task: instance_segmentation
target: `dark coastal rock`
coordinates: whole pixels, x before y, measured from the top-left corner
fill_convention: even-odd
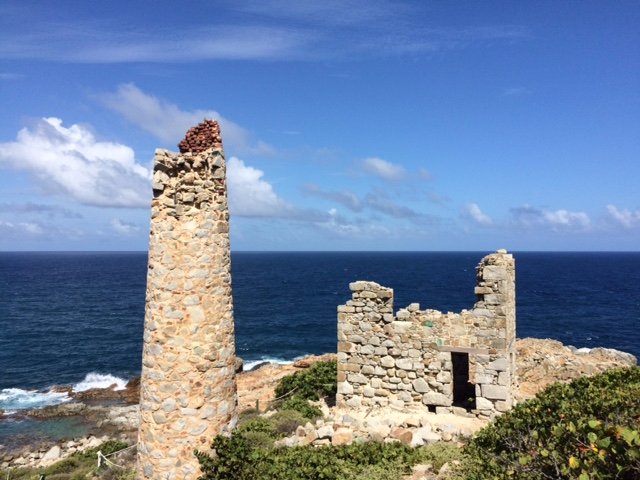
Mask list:
[[[236,357],[235,366],[235,373],[239,373],[243,372],[244,368],[244,362],[242,358],[238,357]]]
[[[114,384],[106,388],[94,388],[79,392],[73,392],[71,395],[74,400],[85,402],[99,401],[110,400],[119,400],[123,397],[121,391],[115,390],[116,384]]]
[[[137,404],[139,401],[140,393],[141,377],[137,376],[129,380],[125,387],[125,389],[121,392],[123,400],[127,403],[132,404]]]
[[[37,418],[50,418],[70,416],[83,414],[86,408],[85,404],[78,402],[72,402],[70,403],[65,403],[57,405],[42,407],[44,408],[27,410],[23,413],[27,416]]]

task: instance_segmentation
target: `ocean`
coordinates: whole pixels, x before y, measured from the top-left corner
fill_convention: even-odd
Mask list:
[[[140,373],[147,259],[146,252],[100,252],[24,253],[0,252],[0,410],[10,411],[66,401],[65,395],[47,391],[53,385],[73,385],[77,391],[100,385],[121,384]],[[454,312],[474,305],[475,266],[487,252],[303,252],[271,253],[233,252],[232,257],[237,353],[249,367],[263,361],[289,362],[303,355],[336,351],[336,307],[350,298],[349,283],[358,280],[372,280],[395,289],[395,309],[418,301],[422,307]],[[517,318],[517,337],[552,338],[577,347],[610,347],[640,356],[640,253],[548,253],[516,252]]]

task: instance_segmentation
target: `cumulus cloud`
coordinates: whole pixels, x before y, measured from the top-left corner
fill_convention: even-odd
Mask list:
[[[230,211],[234,215],[252,217],[286,217],[295,214],[296,210],[293,206],[278,196],[270,183],[263,179],[264,175],[263,171],[247,165],[244,161],[236,157],[231,157],[227,165],[229,200]]]
[[[116,143],[97,140],[94,135],[87,127],[75,124],[65,128],[61,119],[51,117],[40,119],[33,128],[24,128],[19,131],[16,142],[0,143],[0,167],[28,171],[45,191],[67,195],[79,202],[87,205],[115,207],[145,207],[149,205],[150,171],[136,162],[133,151],[130,147]]]
[[[273,147],[261,141],[254,141],[248,131],[236,123],[224,117],[214,110],[204,110],[184,111],[174,104],[170,103],[144,92],[134,85],[129,83],[120,85],[115,92],[102,94],[97,97],[106,107],[119,113],[128,121],[138,126],[163,142],[177,144],[189,128],[201,122],[206,118],[217,120],[221,126],[223,141],[228,148],[243,154],[271,155],[276,151]]]
[[[463,216],[471,220],[477,224],[481,226],[490,226],[494,223],[491,217],[484,213],[476,203],[469,203],[464,206],[463,212]]]
[[[511,210],[512,217],[515,224],[522,227],[546,226],[554,230],[583,230],[588,229],[591,225],[591,221],[588,215],[583,212],[573,212],[563,209],[554,210],[552,211],[540,209],[526,205],[521,207],[513,208]]]
[[[370,157],[365,159],[361,162],[363,170],[368,173],[389,181],[395,181],[404,178],[406,171],[401,165],[395,164],[377,157]]]
[[[632,228],[636,226],[640,226],[640,209],[634,211],[627,209],[619,209],[615,206],[610,204],[606,207],[609,214],[612,219],[623,227],[627,229]]]
[[[121,235],[130,235],[139,231],[140,227],[134,223],[128,222],[117,218],[113,218],[110,223],[113,230],[117,233]]]
[[[359,212],[363,209],[363,205],[360,199],[354,193],[347,191],[328,191],[321,189],[318,185],[312,184],[307,184],[303,190],[305,194],[313,196],[338,203],[355,212]]]

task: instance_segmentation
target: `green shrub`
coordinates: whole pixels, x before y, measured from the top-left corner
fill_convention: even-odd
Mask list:
[[[80,462],[77,457],[71,456],[60,461],[46,468],[46,473],[49,475],[63,474],[64,473],[68,474],[73,472],[80,467]]]
[[[322,412],[319,408],[315,406],[310,404],[309,401],[298,396],[293,396],[286,400],[281,404],[280,408],[284,410],[293,410],[299,412],[305,419],[313,420],[317,418],[322,417]]]
[[[276,430],[281,436],[285,436],[294,432],[299,425],[303,425],[307,423],[308,419],[304,417],[301,413],[295,410],[280,410],[270,417],[268,418],[274,425]]]
[[[387,444],[372,442],[341,446],[303,447],[257,448],[241,433],[234,433],[230,438],[219,436],[215,438],[212,447],[217,454],[211,456],[201,452],[196,452],[203,473],[199,480],[305,480],[309,479],[330,480],[348,480],[356,479],[384,480],[399,479],[403,475],[409,473],[412,466],[432,456],[429,452],[432,446],[415,449],[400,443],[391,443]]]
[[[337,386],[337,366],[336,361],[329,361],[327,362],[318,362],[314,364],[309,368],[284,377],[281,379],[275,389],[276,398],[284,397],[285,395],[292,396],[294,395],[307,400],[317,400],[321,398],[335,397]]]
[[[255,417],[247,420],[239,424],[236,429],[236,433],[240,435],[244,434],[246,432],[258,432],[266,434],[274,438],[278,438],[278,433],[274,423],[271,419],[263,417]]]
[[[541,392],[532,400],[521,404],[479,432],[466,449],[469,459],[465,469],[472,479],[514,479],[533,480],[550,478],[565,479],[603,479],[636,480],[640,478],[640,367],[622,369],[610,370],[594,377],[577,379],[569,384],[554,384]]]
[[[81,452],[75,453],[72,457],[77,457],[87,459],[97,459],[97,452],[101,451],[104,456],[108,455],[112,453],[120,451],[129,446],[127,442],[116,440],[109,440],[102,443],[100,446],[87,449]]]

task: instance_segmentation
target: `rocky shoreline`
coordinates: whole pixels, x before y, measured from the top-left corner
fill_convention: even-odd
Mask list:
[[[69,417],[78,418],[89,426],[89,434],[80,438],[68,438],[57,442],[34,439],[26,445],[0,445],[0,466],[2,470],[20,467],[42,467],[58,461],[74,453],[98,446],[107,439],[118,439],[132,444],[136,441],[138,418],[139,379],[132,379],[122,391],[113,387],[74,393],[67,387],[58,387],[57,391],[67,392],[72,398],[71,402],[35,410],[22,411],[4,418],[0,417],[0,422],[26,419],[48,421]],[[486,424],[461,409],[456,415],[436,415],[427,411],[399,411],[392,408],[356,411],[344,411],[323,406],[324,419],[299,427],[295,434],[280,441],[284,445],[301,445],[346,444],[357,440],[402,441],[415,446],[440,441],[456,441],[462,437],[471,435]],[[632,354],[604,348],[577,349],[552,340],[526,338],[517,340],[517,368],[519,383],[516,397],[520,401],[530,398],[549,384],[598,373],[610,368],[637,365],[637,360]],[[306,357],[289,365],[265,363],[249,371],[238,373],[239,411],[257,407],[262,411],[268,410],[277,383],[282,377],[306,368],[318,361],[335,358],[334,354]]]

